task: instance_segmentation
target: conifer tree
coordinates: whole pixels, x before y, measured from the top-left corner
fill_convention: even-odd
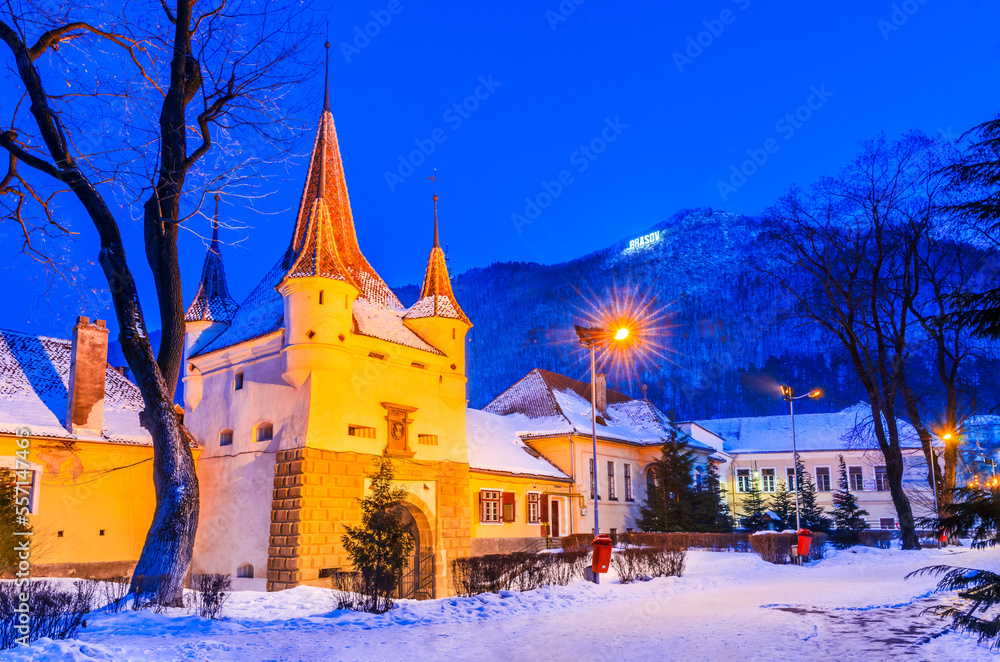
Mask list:
[[[796,461],[799,483],[800,522],[802,527],[817,532],[828,532],[832,523],[831,519],[825,515],[824,509],[817,502],[817,491],[811,476],[805,469],[799,457]]]
[[[833,541],[839,548],[845,548],[859,543],[859,532],[868,528],[865,516],[870,514],[858,505],[857,497],[850,491],[846,467],[842,454],[839,458],[839,467],[840,475],[838,489],[833,498],[834,507],[832,512],[835,529],[833,536]]]
[[[795,527],[796,523],[794,497],[793,493],[788,491],[784,480],[778,480],[778,489],[772,497],[769,503],[769,509],[775,513],[781,520],[781,525],[783,529],[790,529]]]
[[[768,509],[763,498],[759,483],[755,476],[750,480],[750,489],[746,494],[741,504],[740,523],[741,527],[747,531],[754,532],[766,529],[765,514]]]
[[[706,469],[706,474],[702,482],[702,489],[697,492],[695,496],[694,518],[695,522],[693,531],[699,532],[718,533],[732,532],[733,522],[727,505],[722,498],[721,485],[718,468],[715,462],[709,460]]]
[[[394,595],[398,587],[402,570],[407,564],[415,543],[408,528],[402,521],[400,510],[407,491],[393,483],[394,472],[391,460],[384,456],[379,458],[376,471],[370,477],[372,481],[369,493],[363,498],[358,500],[362,509],[361,525],[357,526],[345,525],[346,532],[342,537],[342,541],[355,569],[361,576],[361,589],[369,599],[365,610],[381,614],[392,608]]]
[[[694,512],[694,501],[697,493],[693,485],[693,469],[694,457],[687,444],[686,440],[678,438],[677,429],[671,426],[668,439],[664,442],[660,458],[653,464],[652,469],[657,480],[647,497],[647,504],[640,509],[639,527],[646,531],[683,532],[692,531],[695,523]]]
[[[28,538],[15,536],[15,532],[31,532],[31,526],[21,518],[21,514],[27,506],[27,495],[23,491],[19,493],[16,485],[17,479],[17,472],[0,468],[0,547],[0,575],[7,573],[13,573],[17,568],[19,562],[17,546]]]

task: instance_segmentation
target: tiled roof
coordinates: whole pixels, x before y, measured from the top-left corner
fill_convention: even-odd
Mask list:
[[[364,257],[358,244],[333,117],[329,109],[324,109],[317,132],[291,245],[293,259],[289,267],[296,270],[288,276],[339,274],[336,278],[348,280],[359,288],[360,296],[376,306],[397,309],[403,308],[398,299]],[[317,203],[324,208],[325,213],[316,214],[314,209]]]
[[[68,399],[68,386],[72,345],[71,341],[0,329],[0,431],[11,432],[28,427],[34,436],[75,439],[65,428]],[[104,403],[104,439],[111,442],[148,445],[152,443],[150,435],[139,423],[139,414],[144,408],[144,402],[138,387],[109,365],[106,370],[106,387]]]
[[[434,222],[434,239],[427,266],[420,296],[417,301],[407,312],[405,318],[414,319],[432,317],[440,317],[459,320],[471,326],[471,322],[462,310],[455,297],[451,285],[444,253],[440,247],[438,232],[437,209],[437,194],[434,198],[435,211]]]
[[[205,257],[199,286],[196,294],[185,315],[185,321],[208,321],[230,323],[239,307],[229,294],[218,239],[218,218],[216,209],[216,217],[213,223],[213,238]]]

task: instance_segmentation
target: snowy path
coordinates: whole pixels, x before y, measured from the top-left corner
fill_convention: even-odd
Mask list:
[[[934,563],[1000,568],[1000,550],[925,550],[916,554],[860,548],[835,554],[812,567],[772,566],[749,554],[691,552],[685,576],[623,586],[609,580],[598,587],[584,582],[529,592],[407,603],[383,616],[330,611],[329,592],[305,586],[278,594],[240,593],[231,600],[225,622],[211,622],[183,613],[165,615],[137,612],[95,617],[77,641],[45,642],[0,657],[18,660],[329,660],[421,661],[426,660],[578,660],[582,661],[830,659],[847,662],[852,659],[979,660],[993,656],[970,637],[946,631],[946,622],[920,612],[945,596],[927,596],[935,580],[925,577],[902,582],[906,572]]]

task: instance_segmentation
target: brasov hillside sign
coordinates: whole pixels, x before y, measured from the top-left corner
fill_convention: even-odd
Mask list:
[[[648,246],[659,241],[661,237],[661,231],[655,231],[651,233],[629,241],[629,250]]]

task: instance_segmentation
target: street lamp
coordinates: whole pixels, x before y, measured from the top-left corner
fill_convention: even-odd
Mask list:
[[[592,486],[594,513],[594,528],[595,536],[599,534],[598,481],[597,447],[596,440],[596,350],[598,345],[606,346],[615,341],[621,341],[628,338],[629,332],[627,327],[621,327],[612,335],[604,329],[597,327],[584,328],[578,325],[574,325],[579,338],[580,345],[590,349],[591,367],[591,389],[593,461]],[[593,580],[595,584],[599,583],[599,573],[593,573]]]
[[[780,388],[783,399],[789,403],[791,423],[792,445],[794,467],[796,522],[796,530],[801,530],[799,495],[800,478],[798,473],[799,463],[797,455],[796,446],[794,416],[794,401],[800,399],[808,397],[813,399],[821,397],[822,393],[821,389],[814,389],[808,393],[800,396],[795,396],[793,388],[786,385],[781,385]]]

